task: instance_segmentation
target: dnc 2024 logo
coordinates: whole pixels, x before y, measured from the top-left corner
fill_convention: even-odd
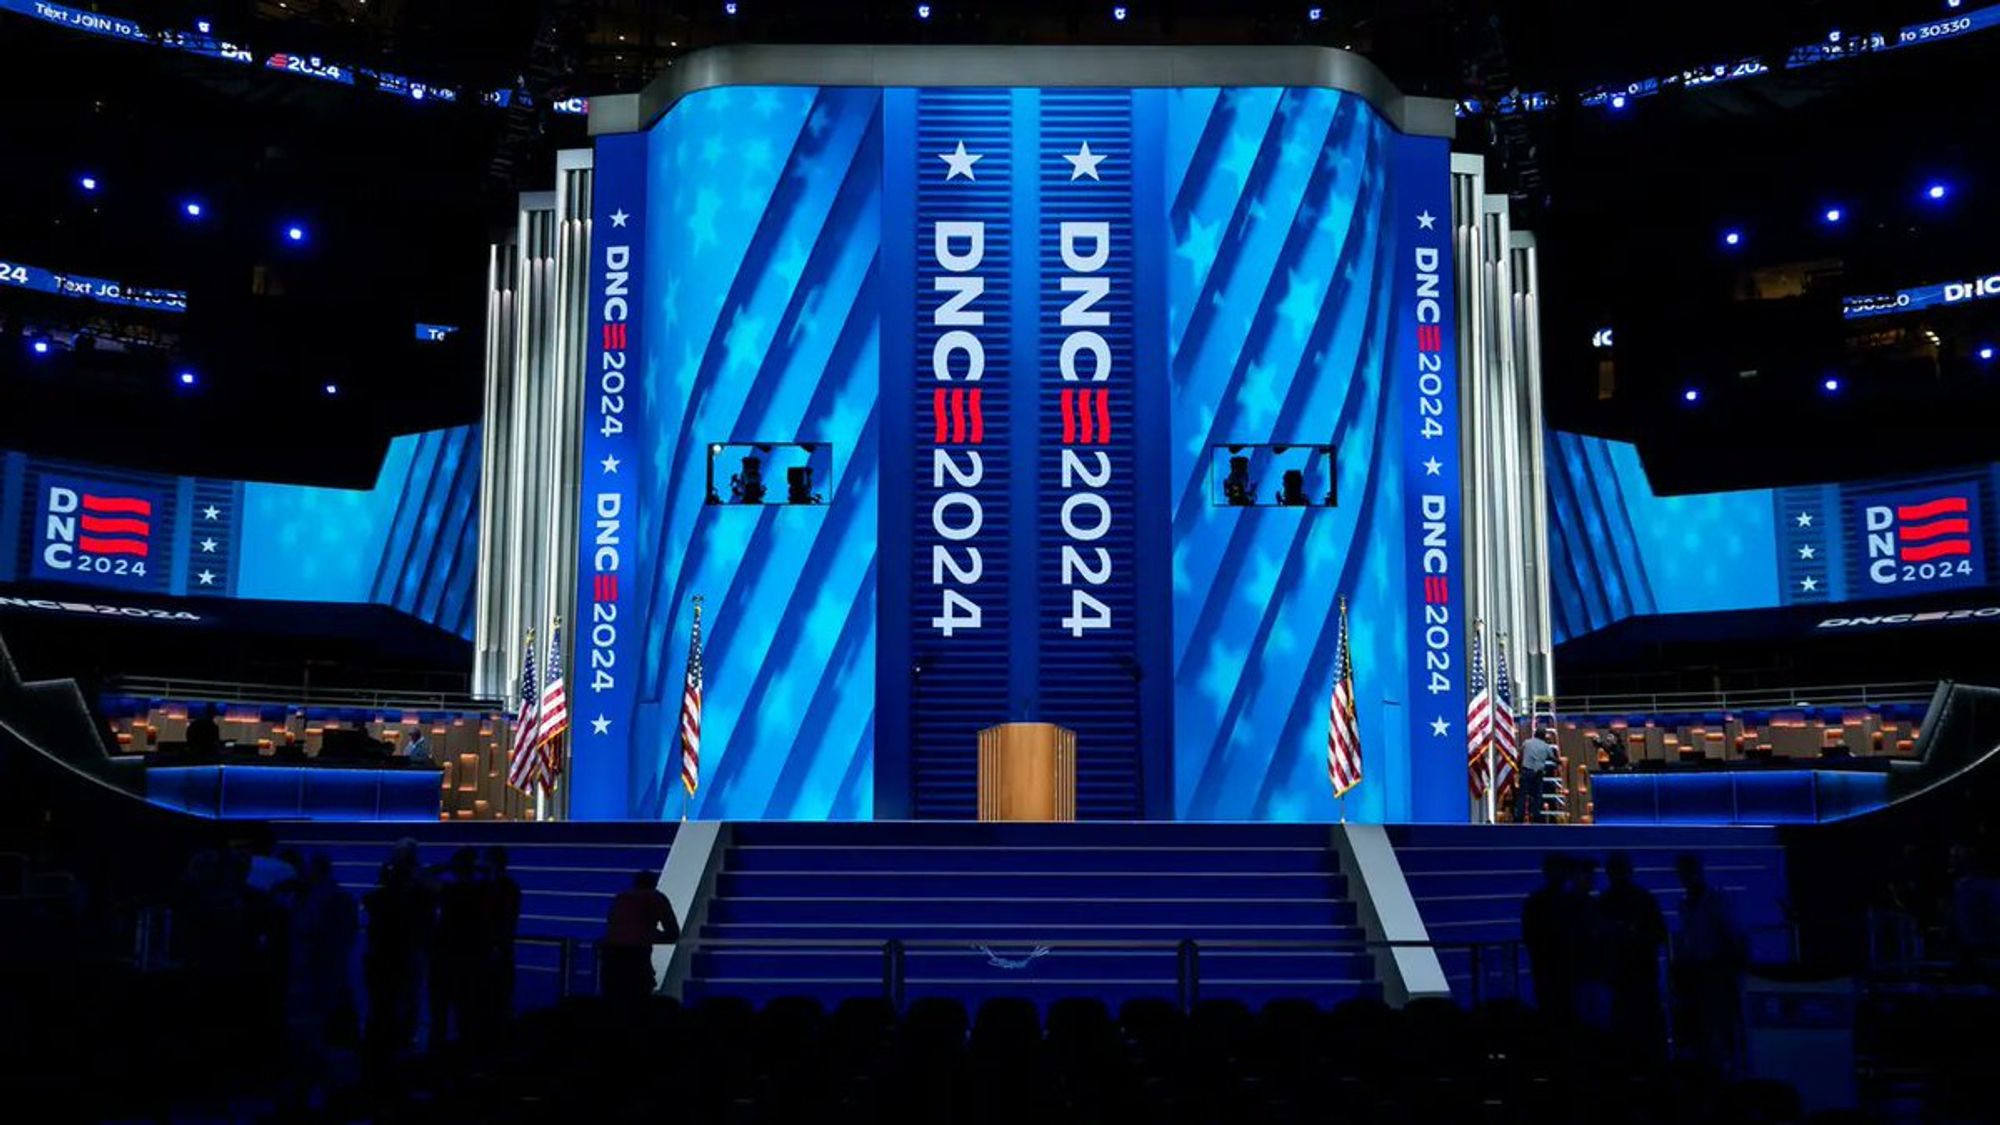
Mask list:
[[[159,563],[156,553],[162,508],[160,497],[148,490],[81,479],[45,476],[41,480],[35,553],[32,567],[33,577],[145,588],[156,586],[154,569]]]
[[[1983,549],[1976,492],[1970,485],[1870,499],[1861,509],[1865,538],[1863,555],[1868,579],[1878,590],[1898,592],[1982,584],[1984,580]]]

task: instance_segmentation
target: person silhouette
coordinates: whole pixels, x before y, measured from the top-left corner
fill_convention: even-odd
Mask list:
[[[1648,1062],[1657,1057],[1663,1045],[1664,1031],[1659,982],[1659,954],[1668,936],[1664,916],[1655,896],[1637,882],[1630,853],[1614,852],[1606,860],[1608,884],[1597,898],[1602,941],[1601,958],[1609,991],[1611,1027],[1615,1037]]]

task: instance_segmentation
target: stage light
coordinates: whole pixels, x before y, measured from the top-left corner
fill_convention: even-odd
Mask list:
[[[1323,8],[1315,6],[1308,9],[1307,14],[1307,21],[1314,23],[1320,22],[1323,18],[1324,14]]]
[[[931,18],[932,10],[931,5],[927,4],[919,4],[916,8],[916,17],[921,21],[927,21]]]
[[[1946,0],[1946,7],[1949,9],[1957,9],[1962,5],[1962,0]]]
[[[204,206],[199,200],[190,200],[184,203],[183,210],[185,215],[190,218],[200,218],[204,213]]]
[[[200,34],[206,35],[211,33],[212,25],[210,20],[204,18],[195,21],[195,27]]]
[[[1948,194],[1948,186],[1941,182],[1934,182],[1927,187],[1925,194],[1931,201],[1942,201]]]
[[[1980,347],[1977,353],[1979,359],[1983,361],[1990,361],[1994,359],[1996,353],[1994,346],[1989,345]]]
[[[193,386],[197,381],[197,376],[193,371],[186,370],[179,372],[178,381],[182,386]]]
[[[1838,392],[1841,387],[1841,383],[1838,378],[1829,376],[1824,380],[1822,385],[1824,390],[1830,393]]]
[[[31,351],[36,355],[41,356],[49,354],[51,347],[50,343],[45,339],[36,339],[31,342],[30,347]]]
[[[1623,110],[1628,102],[1625,94],[1616,94],[1611,97],[1609,103],[1611,109],[1616,110]]]
[[[338,394],[338,386],[334,383],[326,383],[323,389],[325,394],[329,396],[333,396]]]
[[[1740,231],[1732,229],[1727,231],[1723,235],[1723,241],[1727,246],[1734,247],[1740,245],[1742,239],[1742,235]]]
[[[299,243],[304,241],[306,237],[306,231],[301,225],[289,225],[285,231],[285,236],[290,242]]]
[[[95,192],[98,188],[99,184],[97,179],[93,176],[89,175],[84,175],[79,178],[79,185],[84,192]]]
[[[738,16],[739,6],[734,0],[729,0],[723,4],[723,8],[725,15],[731,17]]]
[[[1113,21],[1123,22],[1127,19],[1129,12],[1127,7],[1123,5],[1113,6],[1112,13]]]
[[[1699,402],[1700,397],[1700,393],[1699,389],[1690,387],[1684,391],[1683,396],[1684,401],[1691,403]]]
[[[1840,223],[1844,217],[1842,209],[1836,207],[1832,207],[1825,210],[1822,217],[1825,222],[1830,225],[1835,225]]]

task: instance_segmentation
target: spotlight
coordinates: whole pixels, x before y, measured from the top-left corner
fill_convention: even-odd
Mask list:
[[[1732,247],[1740,245],[1742,238],[1741,232],[1737,230],[1732,229],[1724,232],[1723,239],[1725,245]]]
[[[739,5],[733,0],[728,0],[723,5],[723,9],[726,16],[731,17],[737,16],[739,11]]]
[[[1931,201],[1941,201],[1946,198],[1948,191],[1947,185],[1941,182],[1934,182],[1927,187],[1925,194]]]
[[[1315,6],[1307,10],[1307,17],[1308,22],[1317,23],[1323,19],[1324,13],[1323,8]]]
[[[1824,380],[1822,385],[1824,390],[1830,393],[1838,392],[1841,387],[1841,383],[1838,378],[1829,376]]]
[[[31,342],[30,347],[31,351],[36,355],[41,356],[49,354],[51,347],[50,343],[45,339],[37,339]]]
[[[1839,224],[1844,217],[1842,209],[1838,207],[1830,207],[1823,212],[1823,221],[1830,225]]]
[[[1990,345],[1980,347],[1977,353],[1979,359],[1983,361],[1992,361],[1995,357],[1995,348]]]
[[[201,34],[206,35],[211,33],[212,25],[210,20],[206,19],[198,19],[195,23],[197,31]]]
[[[86,192],[94,192],[98,190],[99,182],[94,176],[86,174],[80,177],[78,182],[81,189]]]
[[[184,203],[183,210],[187,217],[199,219],[204,213],[204,206],[199,200],[189,200]]]
[[[931,18],[932,8],[930,4],[918,4],[916,8],[916,18],[921,21],[926,21]]]
[[[1701,396],[1699,389],[1691,387],[1684,391],[1683,396],[1684,401],[1691,403],[1698,402]]]
[[[301,225],[289,225],[284,231],[286,239],[292,242],[297,243],[303,242],[306,237],[306,231]]]
[[[334,383],[326,383],[323,389],[325,394],[329,396],[333,396],[338,394],[338,386]]]
[[[197,381],[196,375],[193,371],[186,370],[179,372],[178,381],[182,386],[193,386]]]
[[[1113,6],[1112,13],[1112,18],[1118,22],[1123,22],[1127,19],[1129,12],[1127,6],[1123,5]]]
[[[1615,94],[1610,99],[1609,104],[1611,109],[1616,110],[1620,110],[1624,109],[1627,103],[1627,97],[1623,94]]]

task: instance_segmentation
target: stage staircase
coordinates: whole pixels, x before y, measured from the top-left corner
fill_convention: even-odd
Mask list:
[[[902,942],[904,999],[943,995],[972,1004],[994,996],[1024,996],[1043,1003],[1068,995],[1090,995],[1113,1004],[1139,996],[1181,1000],[1182,940],[1194,941],[1199,999],[1230,997],[1254,1004],[1271,998],[1305,996],[1326,1004],[1380,993],[1372,958],[1351,944],[1363,939],[1327,826],[1163,823],[985,824],[961,822],[747,823],[732,826],[683,986],[685,1000],[728,994],[759,1002],[781,995],[809,994],[825,1001],[884,994],[885,942]],[[1247,947],[1239,943],[1318,943],[1322,948]]]
[[[1482,997],[1509,995],[1517,975],[1523,994],[1531,993],[1525,951],[1517,953],[1523,900],[1542,883],[1543,858],[1552,852],[1596,862],[1598,886],[1603,886],[1605,858],[1620,850],[1632,856],[1637,881],[1657,896],[1671,931],[1677,929],[1682,891],[1674,871],[1677,856],[1690,852],[1702,858],[1709,883],[1725,894],[1738,924],[1749,936],[1753,961],[1772,962],[1790,959],[1785,856],[1777,829],[1744,827],[1402,825],[1387,829],[1407,882],[1456,998],[1472,997],[1472,944],[1480,944]]]
[[[506,846],[509,854],[509,873],[521,887],[523,900],[516,952],[516,1006],[523,1009],[548,1005],[562,994],[559,972],[565,967],[565,944],[572,992],[594,991],[596,942],[603,936],[610,901],[640,870],[657,874],[666,862],[678,824],[642,822],[574,822],[552,823],[490,822],[393,823],[298,821],[273,824],[278,847],[296,847],[302,854],[327,853],[339,883],[359,898],[375,885],[381,865],[399,837],[416,839],[423,866],[444,865],[458,847]]]

